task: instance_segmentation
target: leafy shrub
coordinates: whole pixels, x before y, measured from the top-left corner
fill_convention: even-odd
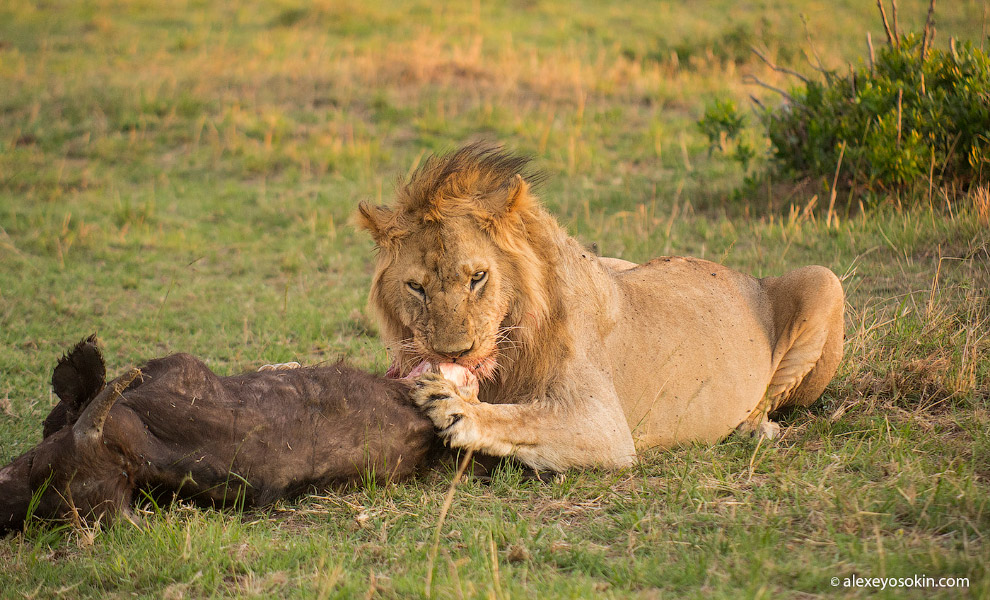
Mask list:
[[[745,117],[737,110],[735,102],[730,99],[717,99],[712,103],[708,105],[704,117],[696,123],[703,134],[709,139],[709,156],[717,150],[741,165],[744,172],[748,171],[751,161],[757,155],[752,145],[740,135],[745,131],[746,122]]]
[[[790,92],[793,100],[776,111],[765,111],[764,120],[771,147],[771,161],[779,173],[801,177],[833,178],[841,154],[840,183],[878,192],[907,192],[928,186],[930,176],[935,186],[953,184],[966,189],[990,180],[990,62],[984,52],[967,43],[947,51],[929,48],[922,52],[923,43],[915,33],[901,36],[900,43],[879,49],[873,69],[863,64],[847,73],[825,72],[822,80],[809,80]]]

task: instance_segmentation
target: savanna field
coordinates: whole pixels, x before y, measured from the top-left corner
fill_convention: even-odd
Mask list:
[[[322,363],[344,357],[358,367],[383,373],[389,361],[365,303],[374,261],[372,242],[350,224],[358,201],[389,202],[397,180],[433,154],[482,138],[531,156],[548,177],[537,193],[570,232],[605,254],[639,262],[665,253],[702,257],[760,277],[816,262],[842,277],[847,296],[845,360],[818,405],[785,416],[779,441],[742,439],[647,452],[629,472],[582,471],[538,482],[507,466],[488,481],[467,478],[457,488],[431,561],[434,533],[453,474],[449,467],[408,482],[326,492],[247,513],[144,503],[145,524],[81,529],[35,522],[0,541],[0,598],[427,597],[446,598],[647,598],[990,597],[990,195],[938,179],[940,164],[908,192],[844,188],[831,195],[832,174],[811,181],[765,174],[767,147],[752,98],[771,108],[797,80],[754,55],[809,77],[865,61],[867,31],[878,48],[886,42],[874,1],[580,3],[522,0],[505,3],[361,2],[6,2],[0,4],[0,461],[5,464],[41,440],[41,422],[52,406],[51,371],[60,353],[91,332],[99,333],[112,376],[145,359],[183,350],[198,355],[218,374],[234,374],[272,362]],[[938,5],[936,48],[949,48],[949,37],[987,46],[987,2],[962,0]],[[756,151],[750,163],[727,158],[734,140],[714,144],[697,125],[715,101],[731,101],[747,116],[740,134]],[[967,586],[940,589],[845,587],[852,578],[965,578]],[[901,31],[921,31],[929,3],[903,0],[898,5]]]

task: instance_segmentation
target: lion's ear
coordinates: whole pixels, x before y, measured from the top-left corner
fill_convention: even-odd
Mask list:
[[[388,246],[396,236],[397,232],[394,216],[394,211],[384,206],[373,206],[365,202],[361,202],[358,207],[358,213],[356,217],[356,224],[369,232],[377,246],[382,247]]]
[[[529,209],[533,203],[532,197],[529,193],[529,185],[520,174],[516,174],[514,180],[507,198],[506,209],[506,213]]]
[[[534,203],[533,197],[529,194],[529,185],[520,174],[516,174],[509,186],[503,201],[492,212],[495,219],[507,217],[514,214],[520,214],[531,208]]]
[[[510,183],[505,194],[494,198],[490,198],[487,208],[487,214],[482,217],[482,227],[491,234],[498,236],[510,235],[507,233],[514,230],[525,220],[525,216],[534,206],[536,201],[529,193],[529,184],[517,173]]]

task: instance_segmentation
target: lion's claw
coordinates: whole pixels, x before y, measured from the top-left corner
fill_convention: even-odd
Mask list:
[[[440,375],[433,373],[424,373],[416,382],[416,387],[411,394],[413,401],[434,424],[441,436],[446,438],[452,435],[452,428],[464,420],[466,412],[470,410],[469,404],[477,399],[464,397],[464,388],[460,388]]]
[[[449,430],[453,428],[458,423],[463,419],[463,414],[454,414],[451,419],[451,423],[447,427],[443,428],[440,432],[441,435],[449,435]]]

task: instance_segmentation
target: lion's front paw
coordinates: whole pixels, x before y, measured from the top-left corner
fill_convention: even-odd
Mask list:
[[[437,373],[426,373],[417,379],[412,394],[412,398],[416,404],[432,421],[442,437],[449,438],[455,425],[464,420],[471,409],[471,404],[478,402],[466,388],[460,388]]]
[[[295,369],[301,367],[300,363],[293,361],[286,363],[268,364],[261,366],[257,372],[274,371]]]

